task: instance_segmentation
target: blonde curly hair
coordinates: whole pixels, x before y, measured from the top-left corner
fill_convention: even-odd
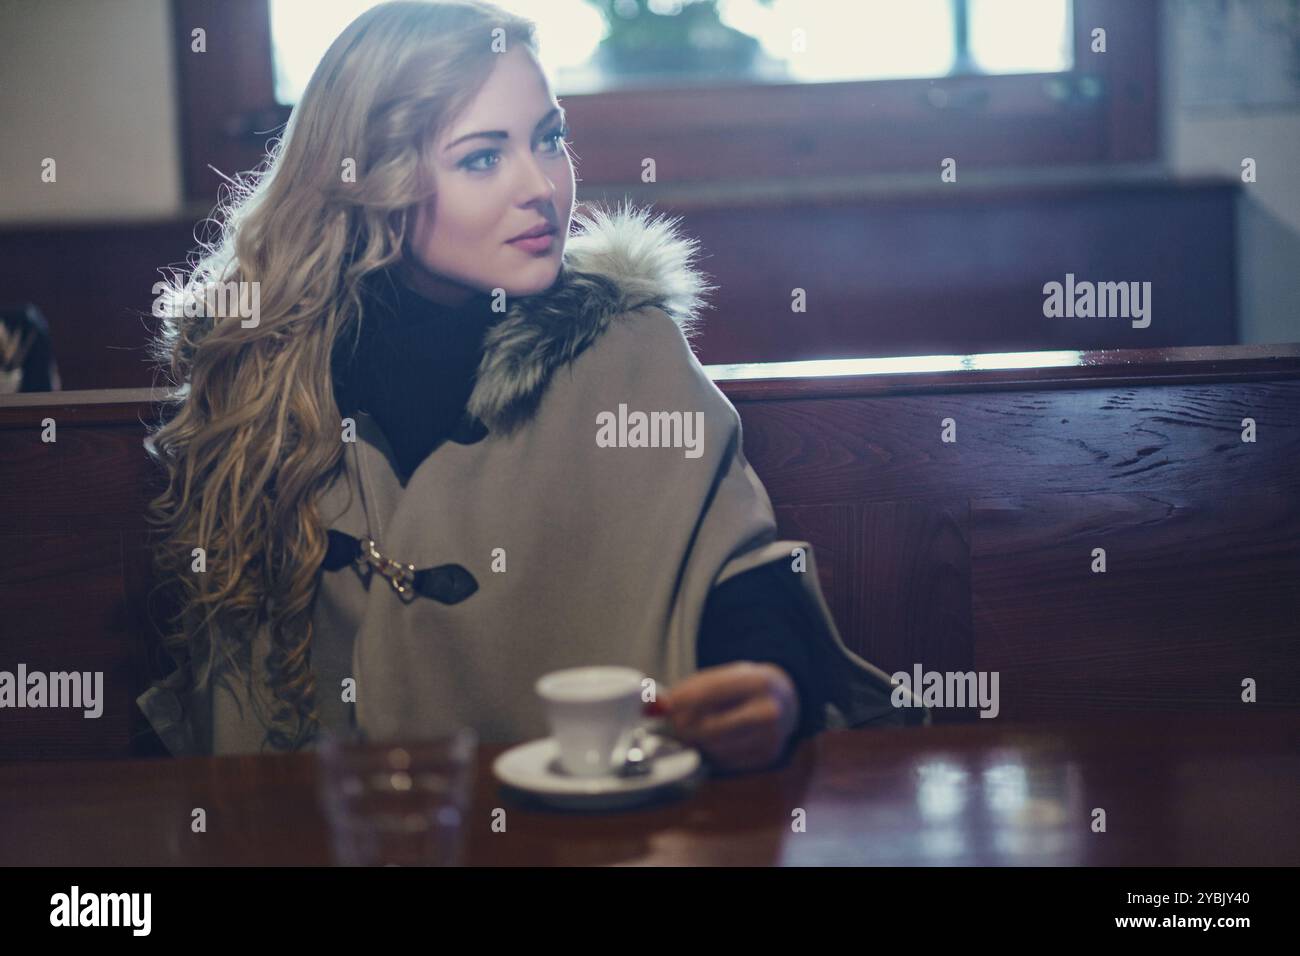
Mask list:
[[[194,640],[205,637],[212,660],[244,673],[258,628],[268,626],[271,650],[265,665],[276,700],[276,723],[292,718],[298,728],[289,735],[273,729],[268,739],[278,747],[295,749],[316,732],[315,682],[310,665],[311,611],[328,538],[315,502],[343,468],[340,415],[333,393],[331,359],[337,339],[363,321],[363,279],[402,260],[417,207],[434,196],[427,150],[488,79],[499,47],[537,49],[534,22],[480,0],[437,0],[378,4],[355,19],[329,47],[261,167],[232,180],[215,213],[220,235],[191,256],[187,272],[173,273],[158,301],[162,327],[149,352],[169,386],[160,422],[146,441],[147,452],[165,470],[166,489],[149,503],[149,520],[161,533],[155,552],[155,579],[176,598],[162,641],[193,687],[210,681],[214,668],[193,674]],[[246,329],[238,319],[215,319],[192,306],[232,282],[258,284],[259,322]],[[207,574],[191,571],[193,548],[207,553]],[[356,182],[343,182],[342,163],[355,161]]]

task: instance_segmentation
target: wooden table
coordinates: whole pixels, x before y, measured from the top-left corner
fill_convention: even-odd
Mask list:
[[[503,746],[481,747],[474,804],[468,817],[466,861],[473,865],[703,864],[714,865],[1040,865],[1295,865],[1299,862],[1300,714],[1252,712],[1230,717],[1172,716],[1054,725],[1014,725],[993,720],[920,729],[830,732],[805,742],[785,766],[775,771],[705,779],[694,793],[670,803],[632,811],[581,814],[529,809],[499,792],[490,765]],[[0,865],[328,864],[327,830],[315,798],[316,764],[312,755],[0,764]],[[190,832],[192,808],[207,809],[207,833]],[[489,824],[495,807],[506,808],[507,832],[493,833]],[[1094,807],[1106,811],[1106,833],[1091,830]],[[804,810],[806,832],[793,832],[798,809]]]

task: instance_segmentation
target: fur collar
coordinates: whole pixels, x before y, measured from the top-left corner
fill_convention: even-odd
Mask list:
[[[705,294],[715,289],[694,266],[699,242],[677,232],[678,219],[668,219],[625,204],[610,212],[593,206],[590,215],[579,213],[572,217],[581,230],[567,239],[563,263],[555,284],[546,291],[515,300],[502,319],[488,330],[475,384],[467,406],[468,414],[493,431],[511,432],[532,416],[553,374],[583,352],[620,316],[644,306],[655,306],[668,313],[689,340],[694,335]]]

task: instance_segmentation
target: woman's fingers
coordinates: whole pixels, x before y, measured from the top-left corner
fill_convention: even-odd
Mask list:
[[[780,703],[770,695],[764,694],[755,697],[738,706],[723,710],[704,714],[693,722],[691,729],[696,738],[703,741],[720,741],[732,736],[741,736],[751,733],[776,732],[781,714]]]
[[[769,688],[769,675],[765,667],[750,662],[737,663],[703,669],[679,682],[672,688],[669,701],[670,712],[675,725],[693,725],[703,714],[761,694]]]
[[[797,709],[797,693],[788,676],[777,666],[769,663],[737,662],[704,669],[678,683],[664,700],[674,733],[683,740],[699,747],[715,765],[728,770],[756,769],[771,764],[780,754],[794,727]]]

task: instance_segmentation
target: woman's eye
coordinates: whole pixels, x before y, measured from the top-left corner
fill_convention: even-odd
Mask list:
[[[499,155],[499,151],[495,150],[488,150],[474,155],[464,160],[460,165],[464,168],[474,171],[485,171],[493,167],[482,167],[471,165],[482,159],[486,159],[495,157]]]
[[[563,142],[569,134],[570,129],[566,126],[561,128],[557,128],[547,135],[546,140],[559,140],[556,144],[557,151],[563,147]]]
[[[499,157],[500,150],[487,150],[473,155],[462,161],[460,167],[475,171],[488,171],[496,166],[496,162],[489,166],[475,166],[480,160],[495,159]],[[569,135],[570,129],[567,126],[554,130],[545,137],[546,141],[557,140],[553,151],[560,153],[563,149],[563,141]]]

